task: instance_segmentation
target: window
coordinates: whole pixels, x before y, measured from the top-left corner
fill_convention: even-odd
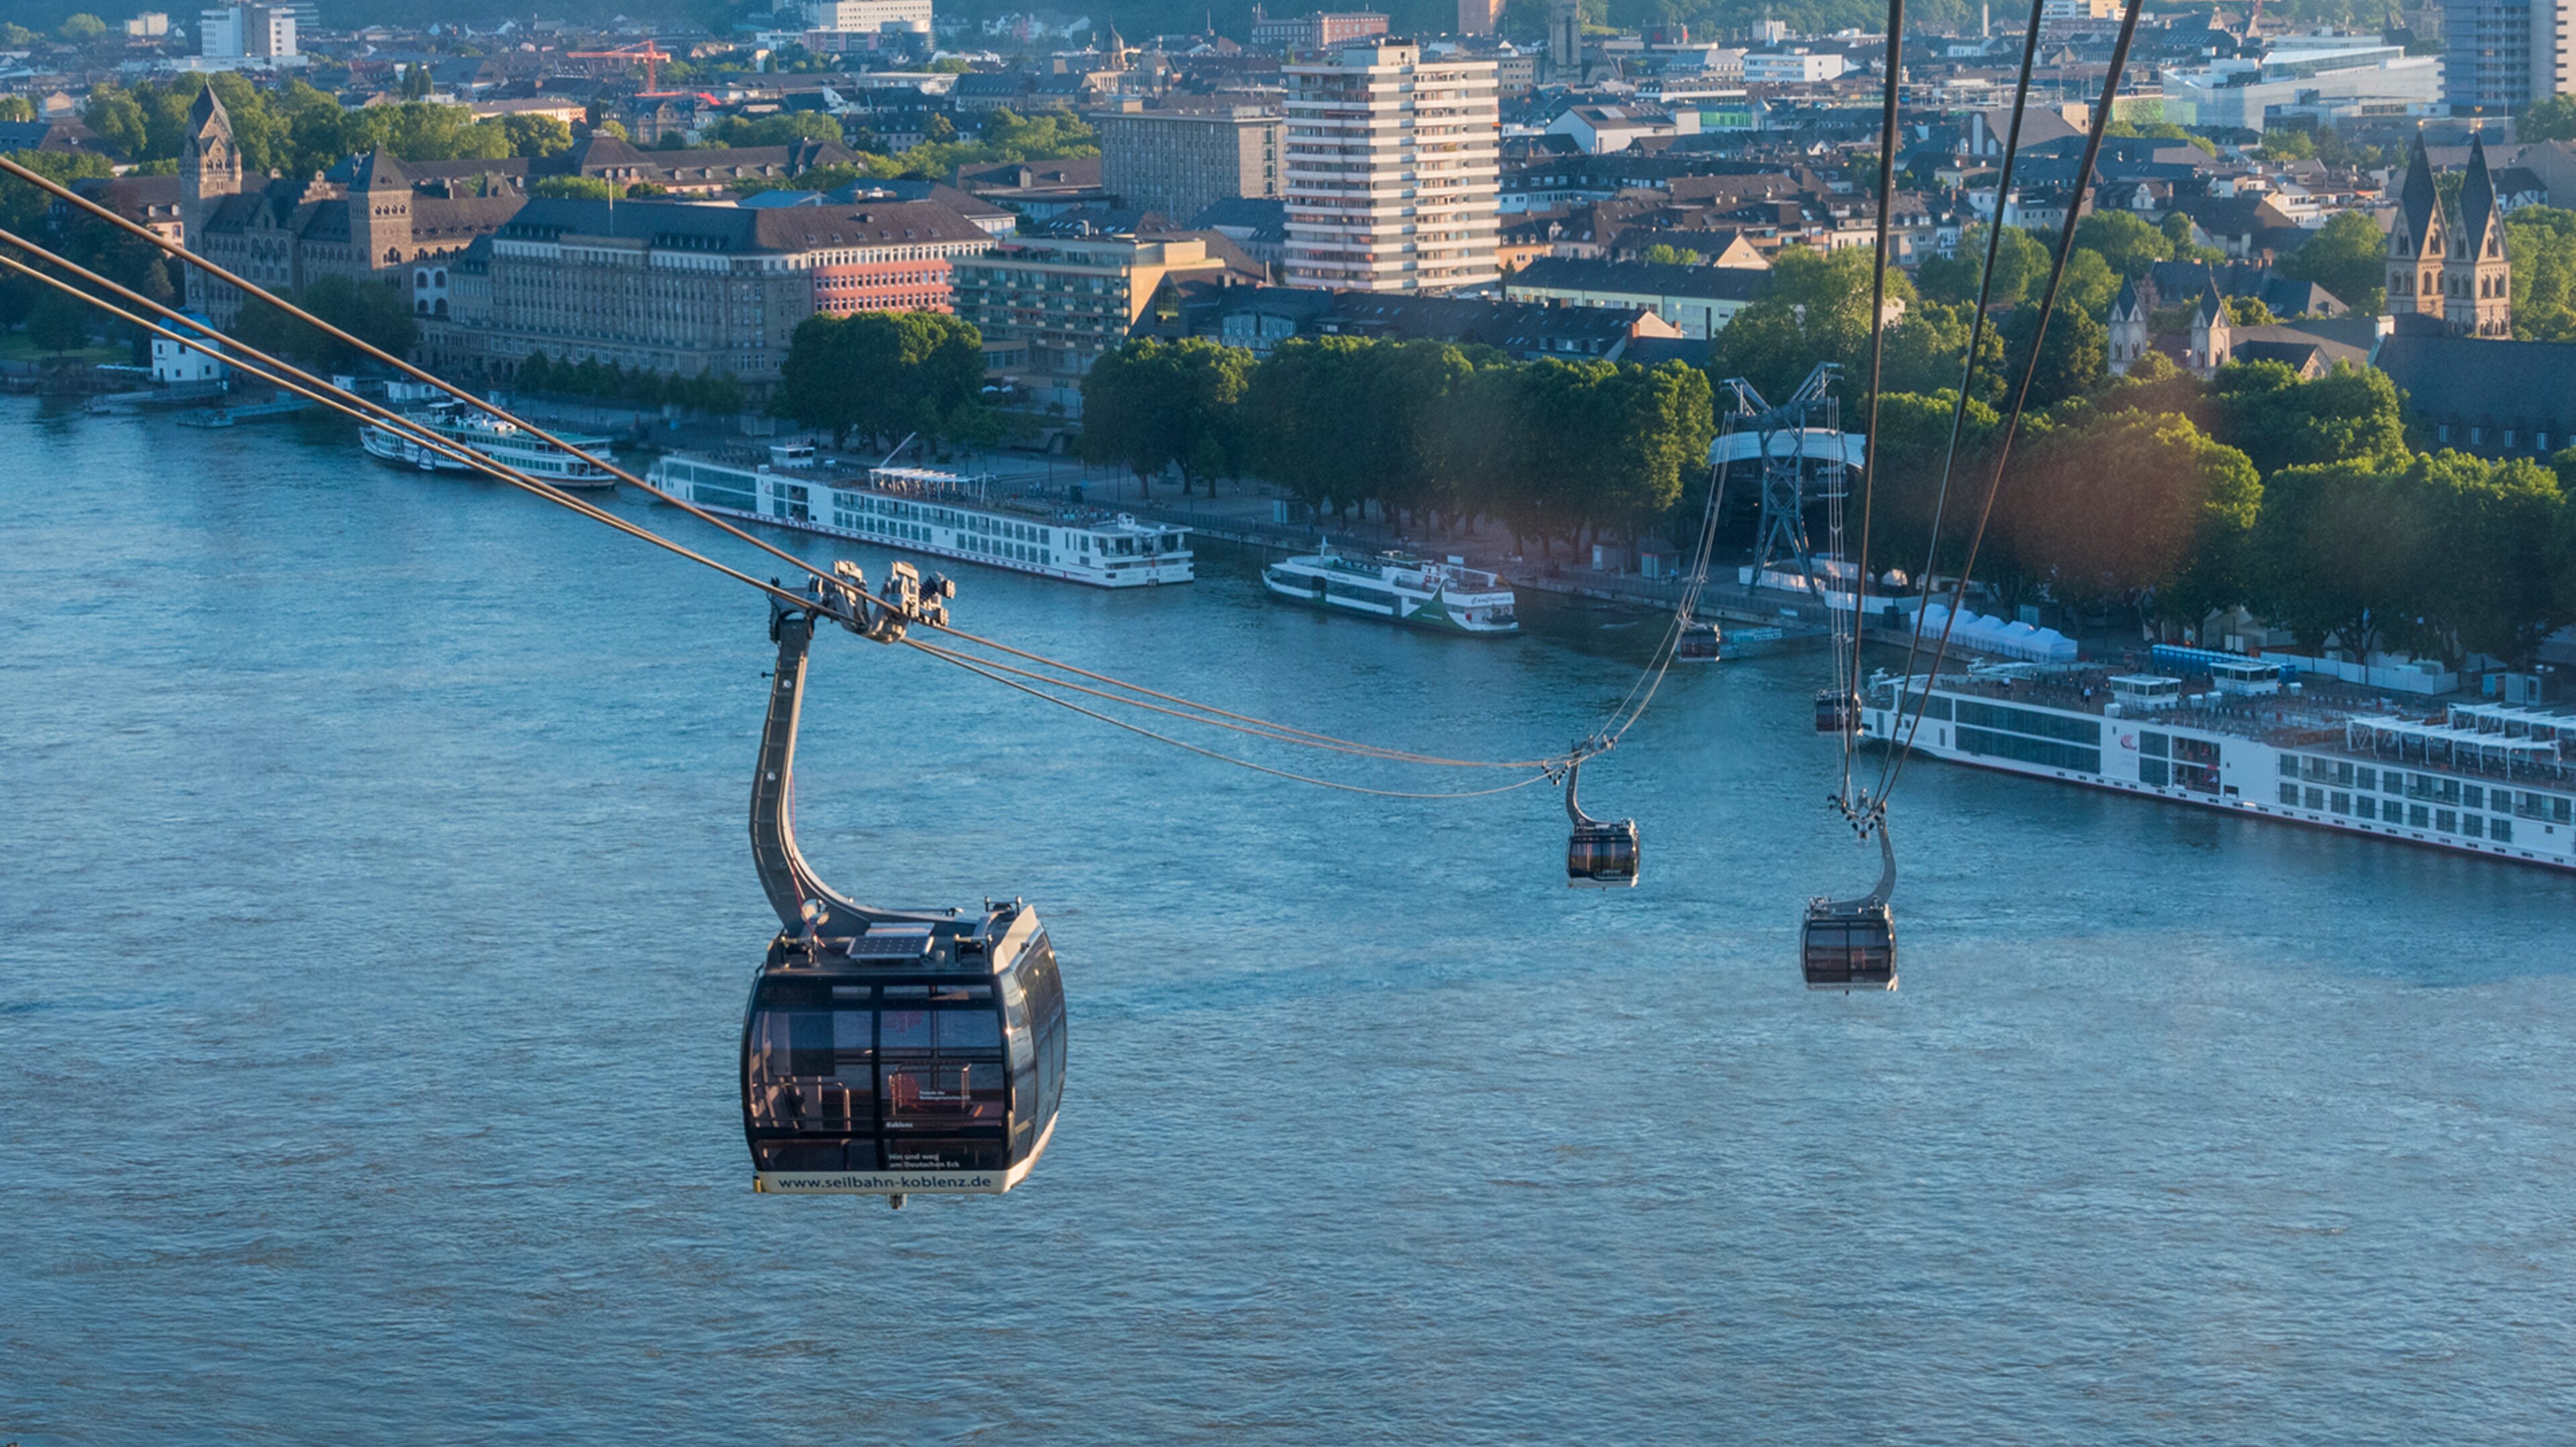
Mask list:
[[[2458,831],[2458,817],[2454,810],[2447,809],[2435,810],[2434,827],[2440,832],[2451,833]]]
[[[2499,816],[2489,820],[2489,836],[2499,843],[2510,843],[2513,839],[2513,825],[2510,819]]]
[[[2376,802],[2372,797],[2365,795],[2353,799],[2353,813],[2364,820],[2376,818]]]
[[[2471,838],[2481,837],[2483,830],[2483,816],[2475,814],[2467,814],[2460,817],[2461,832]]]
[[[2375,791],[2378,787],[2376,770],[2366,767],[2358,769],[2355,780],[2355,787],[2363,791]]]
[[[2300,790],[2295,784],[2284,782],[2278,786],[2279,801],[2286,806],[2296,806],[2299,802]]]
[[[2156,787],[2164,787],[2168,781],[2168,764],[2162,759],[2141,759],[2139,766],[2139,775],[2142,783]]]
[[[2409,827],[2421,829],[2429,826],[2429,815],[2427,806],[2418,804],[2407,806]]]
[[[2304,792],[2304,808],[2313,811],[2321,811],[2324,807],[2324,791],[2315,787],[2307,787]]]
[[[2295,756],[2284,753],[2278,756],[2278,769],[2280,774],[2285,777],[2297,777],[2299,770],[2298,760]]]

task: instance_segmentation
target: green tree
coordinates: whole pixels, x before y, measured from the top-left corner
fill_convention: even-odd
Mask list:
[[[0,96],[0,123],[30,123],[38,118],[33,101],[24,96]]]
[[[2160,227],[2174,249],[2171,259],[2184,262],[2197,261],[2216,264],[2225,260],[2225,253],[2217,247],[2199,245],[2193,238],[2194,228],[2190,217],[2179,211],[2167,214]]]
[[[288,299],[323,321],[397,357],[407,355],[417,343],[417,324],[400,288],[354,281],[343,276],[324,276]],[[315,368],[346,368],[362,360],[358,350],[269,304],[245,304],[231,329],[231,335],[246,345]]]
[[[50,194],[13,176],[0,177],[0,225],[19,235],[30,237],[49,230],[54,201]],[[89,152],[56,152],[24,150],[13,153],[11,160],[60,184],[68,185],[77,180],[104,178],[113,173],[106,159]]]
[[[2339,364],[2327,376],[2305,382],[2290,367],[2273,361],[2222,366],[2210,383],[2210,395],[2218,410],[2217,434],[2246,453],[2266,476],[2282,468],[2352,461],[2381,468],[2401,465],[2406,453],[2399,395],[2385,372]]]
[[[2117,296],[2122,279],[2100,254],[2078,247],[2069,258],[2062,276],[2058,305],[2098,320],[2104,319]],[[2038,289],[2045,289],[2044,277]]]
[[[574,142],[570,127],[563,121],[553,116],[534,114],[513,114],[500,117],[498,124],[512,155],[534,159],[546,157],[570,149]]]
[[[106,23],[97,15],[85,12],[73,14],[64,21],[57,30],[58,37],[69,43],[83,44],[100,39],[107,33]]]
[[[1092,464],[1123,462],[1142,483],[1169,465],[1180,468],[1185,496],[1196,480],[1207,480],[1212,497],[1215,477],[1240,473],[1245,456],[1242,404],[1254,363],[1250,353],[1197,337],[1169,343],[1148,339],[1130,341],[1102,356],[1084,380],[1083,457]]]
[[[2022,227],[2007,227],[1996,244],[1995,275],[1988,304],[1999,307],[2016,306],[2043,286],[2052,260],[2051,249]],[[1968,227],[1952,256],[1928,258],[1918,269],[1917,284],[1924,295],[1945,302],[1974,305],[1988,241],[1985,225]]]
[[[2396,479],[2380,459],[2359,458],[2283,468],[2267,478],[2260,515],[2248,549],[2249,599],[2266,617],[2291,631],[2306,650],[2321,653],[2334,641],[2358,660],[2379,648],[2386,620],[2404,615],[2429,539],[2418,518],[2409,516]]]
[[[2576,94],[2550,96],[2533,104],[2517,122],[2515,133],[2517,139],[2524,142],[2557,141],[2576,141]]]
[[[1840,361],[1849,377],[1865,362],[1873,321],[1870,312],[1874,255],[1857,247],[1829,255],[1785,247],[1775,260],[1770,293],[1739,311],[1712,343],[1710,370],[1718,378],[1744,376],[1769,398],[1785,398],[1820,360]],[[1917,300],[1914,287],[1892,268],[1886,281],[1890,303],[1909,307]]]
[[[87,345],[91,334],[92,311],[88,305],[65,293],[47,287],[35,300],[26,324],[30,340],[39,349],[58,355]]]
[[[587,176],[568,175],[540,177],[528,187],[533,197],[609,200],[624,194],[622,188],[602,179]]]
[[[2045,579],[2056,597],[2081,606],[2153,598],[2164,615],[2193,618],[2240,596],[2244,542],[2259,514],[2264,489],[2246,456],[2209,438],[2183,416],[2128,411],[2095,417],[2037,438],[2010,471],[1997,515],[2022,569],[2033,579]]]
[[[2280,320],[2260,297],[2226,297],[2225,302],[2230,324],[2239,327],[2277,324]]]
[[[2081,310],[2073,309],[2062,299],[2051,316],[2037,366],[2033,371],[2027,407],[2042,411],[2098,388],[2107,373],[2108,335],[2105,325]],[[2003,326],[2006,353],[2003,395],[2007,402],[2028,361],[2032,338],[2037,335],[2039,306],[2036,299],[2014,310]]]
[[[1959,396],[1953,387],[1919,393],[1894,393],[1881,398],[1878,436],[1871,441],[1872,547],[1875,557],[1910,574],[1934,557],[1932,532],[1945,458],[1950,457],[1950,431]],[[1987,449],[2000,430],[2001,418],[1995,408],[1972,396],[1959,416],[1960,439],[1952,471],[1951,506],[1941,510],[1942,556],[1954,568],[1963,559],[1976,511],[1970,496],[1992,472]]]
[[[2171,258],[2174,240],[2134,213],[2116,210],[2098,210],[2085,216],[2078,225],[2074,241],[2079,250],[2096,253],[2121,277],[2133,279],[2143,276],[2154,263]]]
[[[1649,264],[1670,265],[1699,265],[1703,259],[1697,250],[1678,249],[1667,243],[1657,243],[1640,252],[1640,260]]]
[[[855,430],[881,443],[910,432],[931,440],[945,437],[978,408],[983,365],[981,336],[972,325],[946,314],[864,312],[842,318],[820,313],[801,322],[793,335],[772,410],[810,426],[831,428],[837,445]]]
[[[2382,302],[2388,241],[2376,223],[2364,212],[2350,211],[2337,213],[2278,264],[2280,274],[2321,287],[2357,313],[2376,314]]]
[[[2566,499],[2553,472],[2528,458],[2493,464],[2456,452],[2417,457],[2406,479],[2424,492],[2422,516],[2430,523],[2424,561],[2432,564],[2419,589],[2425,608],[2422,630],[2454,661],[2479,651],[2515,664],[2528,664],[2544,639],[2569,617],[2554,583],[2559,560],[2550,553],[2563,528]]]
[[[2525,340],[2576,341],[2576,211],[2532,205],[2518,210],[2506,220],[2506,240],[2511,268],[2512,311],[2515,337]]]
[[[819,112],[779,112],[756,120],[739,116],[729,117],[705,128],[703,134],[707,145],[727,147],[782,146],[805,140],[841,142],[844,128],[836,118]]]

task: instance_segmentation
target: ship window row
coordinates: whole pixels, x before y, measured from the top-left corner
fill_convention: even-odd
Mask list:
[[[2278,801],[2285,806],[2381,822],[2391,825],[2510,842],[2514,839],[2513,819],[2423,804],[2411,804],[2284,781],[2278,787]],[[2497,791],[2497,805],[2504,803],[2504,791]]]
[[[1963,725],[1957,731],[1956,738],[1960,749],[1971,754],[2012,759],[2056,769],[2097,773],[2101,770],[2101,750]],[[1962,701],[1961,712],[1964,718],[1968,703]]]
[[[1962,699],[1957,702],[1956,717],[1959,723],[1990,729],[1999,729],[2067,742],[2094,746],[2097,757],[2101,734],[2099,722],[2088,718],[2074,718],[2032,710]]]

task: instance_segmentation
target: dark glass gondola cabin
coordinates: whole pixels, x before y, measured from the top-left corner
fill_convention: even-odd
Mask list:
[[[1817,733],[1838,734],[1853,728],[1859,716],[1858,698],[1846,691],[1822,690],[1815,695],[1815,729]]]
[[[1698,621],[1685,618],[1675,645],[1674,656],[1677,661],[1691,663],[1710,663],[1721,661],[1723,637],[1719,625],[1714,622]]]
[[[753,980],[740,1046],[742,1120],[758,1192],[885,1194],[898,1206],[909,1193],[1005,1193],[1027,1176],[1049,1144],[1061,1101],[1066,1059],[1065,996],[1048,936],[1036,913],[1017,900],[985,903],[980,910],[892,911],[858,905],[822,884],[798,850],[792,828],[794,747],[812,628],[823,612],[773,604],[771,627],[780,651],[752,800],[751,831],[758,873],[782,924]]]
[[[1048,1145],[1062,1092],[1065,1040],[1063,992],[1049,942],[1033,911],[1011,906],[974,923],[881,924],[852,939],[776,940],[755,983],[743,1030],[743,1120],[758,1190],[772,1192],[1004,1192],[1020,1182]]]
[[[1823,900],[1811,903],[1802,929],[1801,950],[1804,979],[1810,989],[1895,989],[1897,983],[1895,941],[1891,915],[1886,905],[1846,906]]]
[[[1576,798],[1579,763],[1568,770],[1566,805],[1572,825],[1567,848],[1566,867],[1569,887],[1617,888],[1637,885],[1640,865],[1640,838],[1634,820],[1605,821],[1591,818],[1582,811]]]

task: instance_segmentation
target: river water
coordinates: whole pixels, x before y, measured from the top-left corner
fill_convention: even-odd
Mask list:
[[[308,1442],[2484,1442],[2564,1440],[2575,1397],[2574,880],[1925,763],[1897,799],[1904,989],[1890,996],[1809,995],[1790,956],[1803,897],[1865,887],[1875,867],[1822,810],[1832,759],[1806,724],[1816,658],[1752,660],[1678,674],[1622,750],[1587,773],[1586,804],[1642,821],[1646,882],[1615,895],[1562,888],[1560,801],[1543,790],[1450,804],[1335,795],[1154,746],[901,651],[818,639],[800,773],[800,834],[821,869],[861,897],[903,906],[1025,895],[1051,925],[1070,995],[1070,1078],[1054,1148],[1009,1198],[913,1202],[755,1197],[738,1128],[735,1052],[747,978],[773,925],[750,869],[742,816],[770,652],[756,594],[513,492],[370,465],[338,425],[200,432],[5,399],[0,424],[0,1439],[25,1443]],[[1208,554],[1195,586],[1120,597],[960,565],[960,625],[1263,716],[1447,754],[1520,758],[1574,738],[1631,682],[1642,629],[1537,601],[1518,641],[1439,639],[1273,607],[1244,560]],[[617,509],[756,567],[678,513],[624,497]]]

